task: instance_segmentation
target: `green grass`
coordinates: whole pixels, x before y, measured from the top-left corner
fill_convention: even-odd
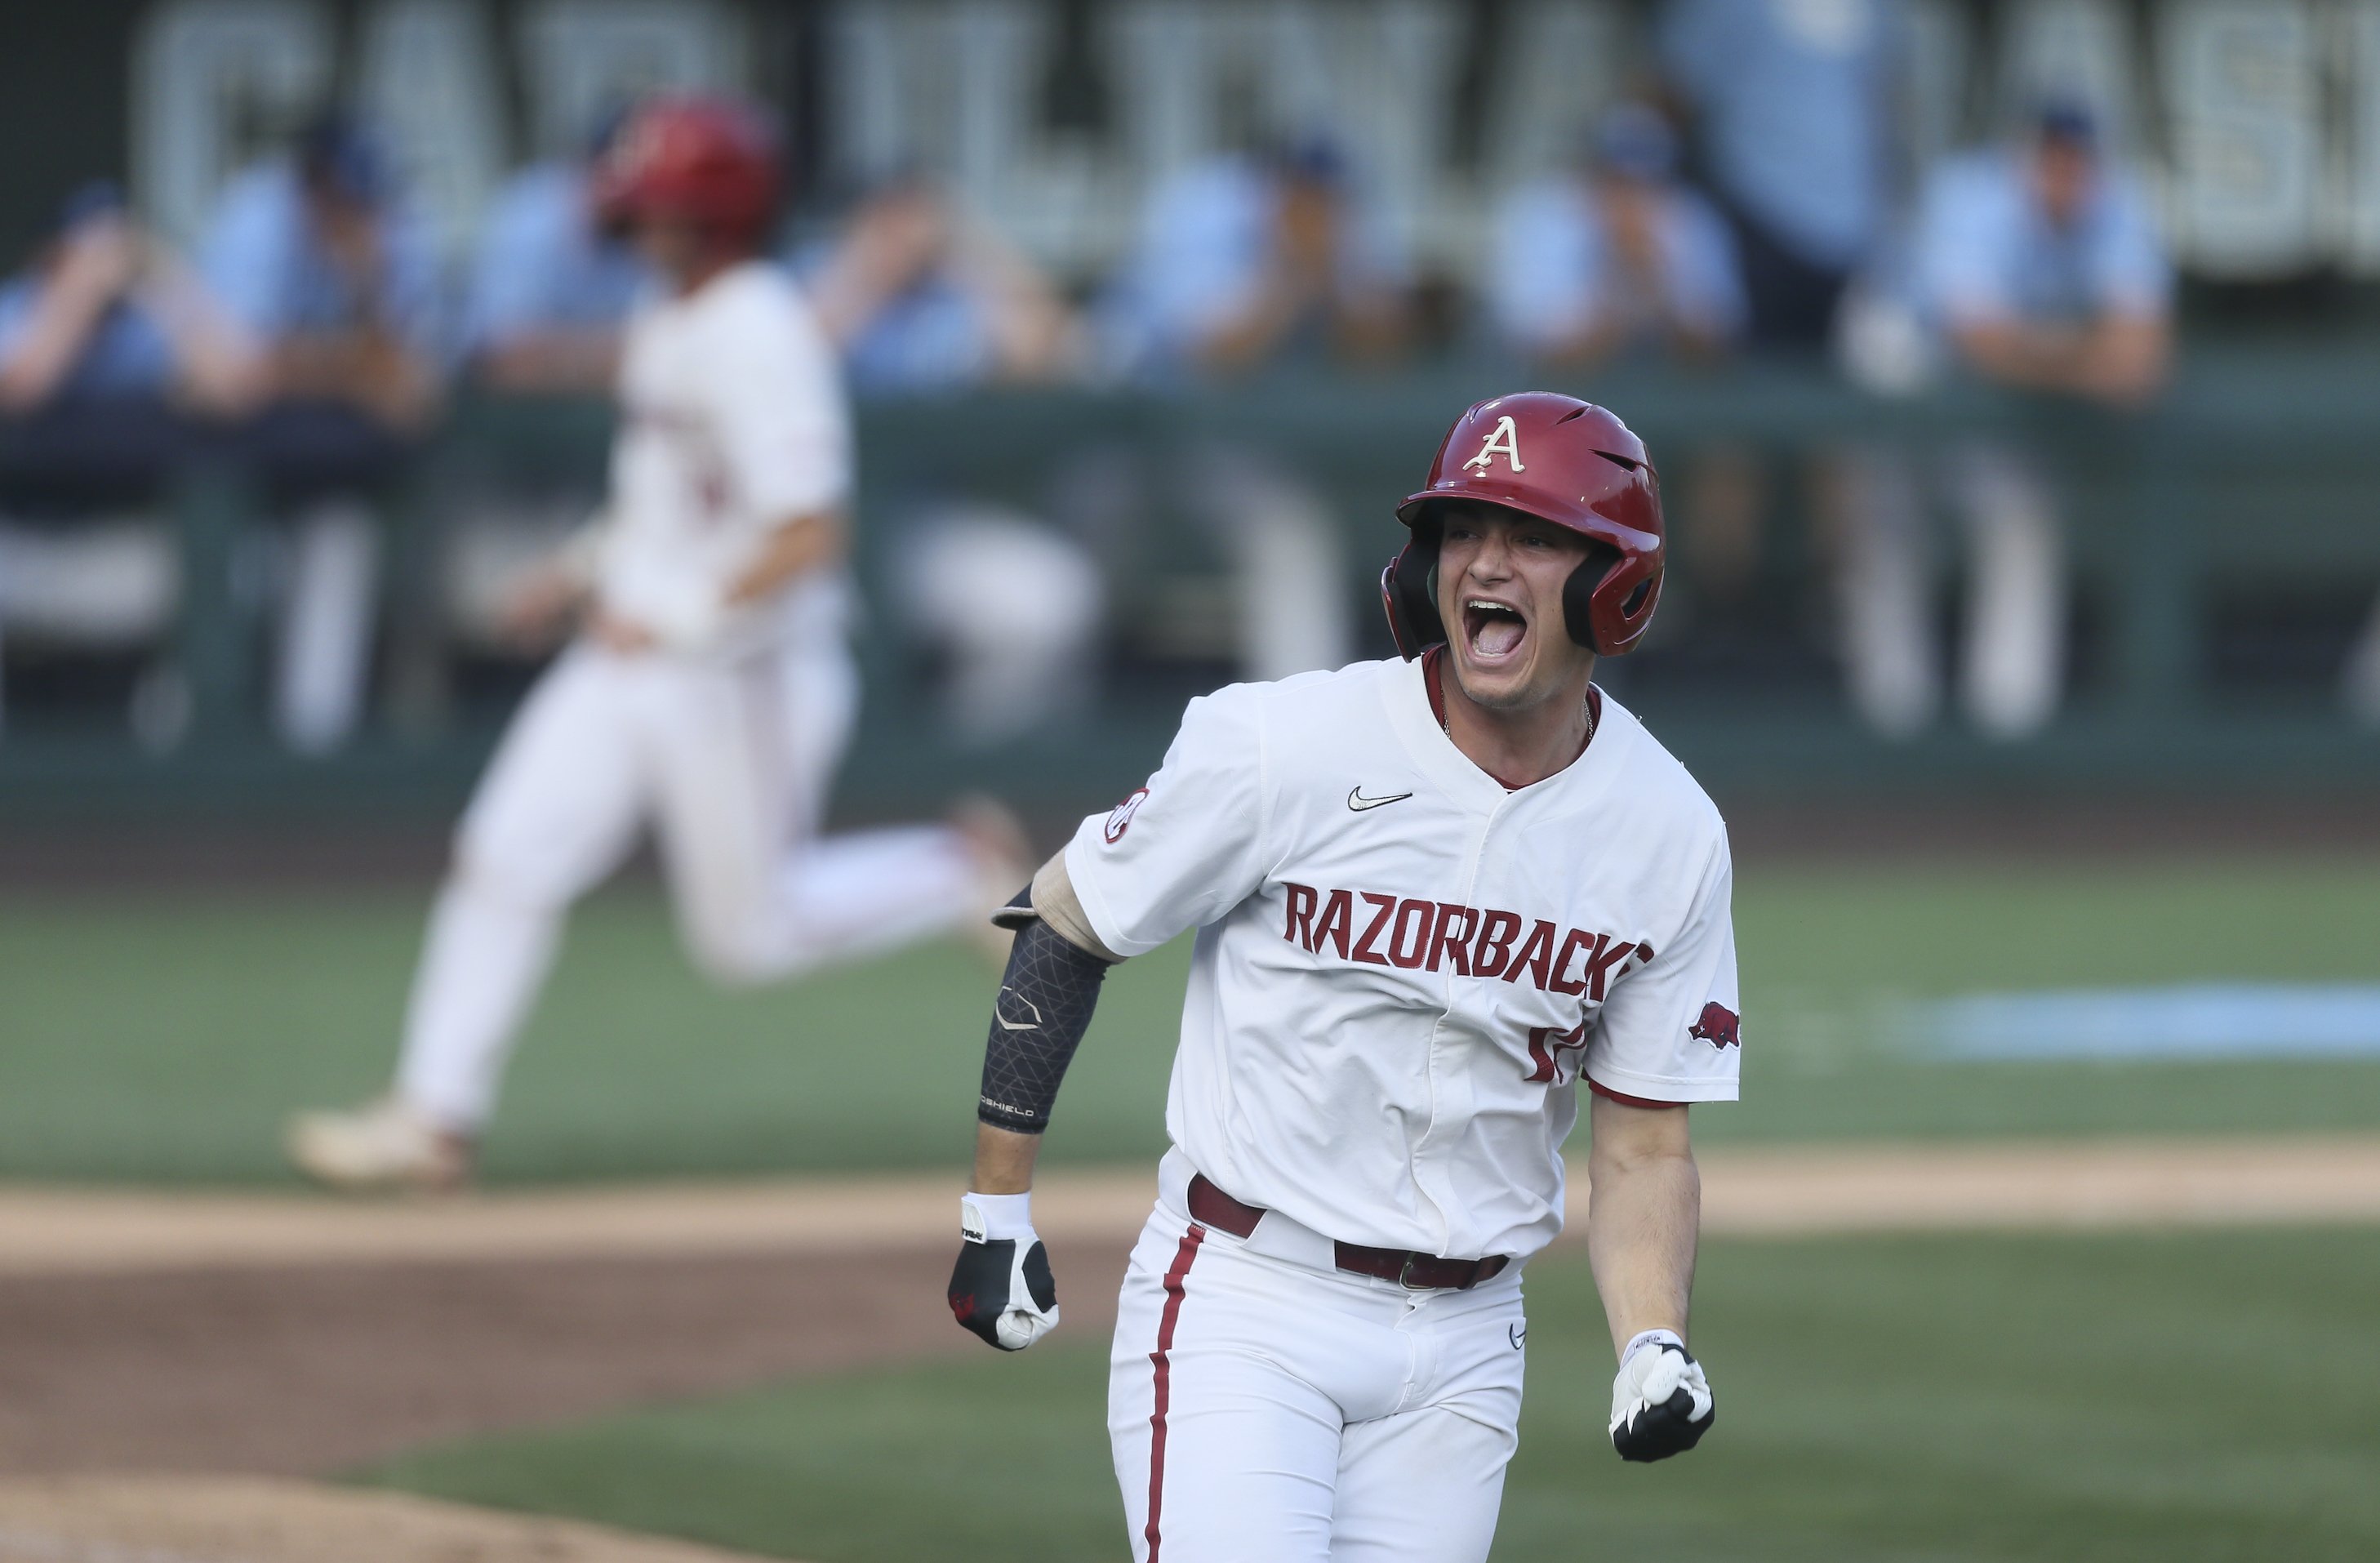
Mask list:
[[[2209,857],[2166,862],[1979,865],[1925,860],[1834,869],[1757,865],[1743,872],[1737,903],[1746,1016],[1746,1102],[1696,1115],[1704,1140],[2380,1127],[2380,1063],[2215,1065],[1937,1065],[1912,1058],[1894,1045],[1892,1007],[1912,997],[1994,989],[2216,978],[2368,980],[2379,974],[2380,862]],[[288,1109],[359,1098],[385,1081],[427,896],[385,890],[264,895],[97,893],[0,902],[0,1176],[237,1182],[281,1178],[274,1141]],[[529,1028],[490,1149],[490,1174],[502,1180],[942,1165],[963,1160],[991,975],[965,950],[940,946],[765,993],[721,995],[686,971],[657,893],[635,885],[598,897],[575,917],[565,958]],[[1180,946],[1129,964],[1111,978],[1050,1141],[1053,1159],[1141,1159],[1156,1150],[1186,952]]]
[[[1723,1420],[1702,1449],[1658,1468],[1623,1467],[1605,1441],[1610,1353],[1584,1261],[1567,1253],[1532,1267],[1528,1404],[1495,1555],[1500,1560],[1657,1557],[1686,1563],[2347,1563],[2380,1556],[2380,1434],[2371,1390],[2380,1380],[2380,1233],[2301,1230],[2107,1238],[1956,1238],[1707,1245],[1698,1286],[1696,1347],[1711,1368]],[[1022,1359],[979,1355],[616,1416],[575,1428],[488,1438],[422,1451],[367,1472],[364,1480],[477,1503],[575,1516],[824,1563],[920,1563],[952,1557],[1042,1563],[1121,1557],[1123,1530],[1103,1433],[1104,1341],[1062,1335]]]

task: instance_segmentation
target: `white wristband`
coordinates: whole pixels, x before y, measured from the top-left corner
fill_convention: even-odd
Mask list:
[[[1623,1363],[1641,1348],[1649,1345],[1673,1345],[1682,1350],[1685,1349],[1685,1343],[1680,1334],[1664,1327],[1644,1330],[1632,1337],[1621,1350],[1618,1359]]]
[[[968,1191],[962,1199],[962,1235],[969,1242],[978,1242],[1029,1239],[1035,1236],[1030,1215],[1030,1192],[990,1196]]]

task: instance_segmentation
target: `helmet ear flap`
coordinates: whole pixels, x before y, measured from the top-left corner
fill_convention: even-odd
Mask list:
[[[1621,556],[1618,551],[1602,543],[1591,543],[1586,556],[1564,582],[1562,599],[1565,630],[1574,643],[1601,654],[1606,651],[1595,633],[1593,604],[1595,593],[1613,569],[1620,564]]]
[[[1383,606],[1400,654],[1409,660],[1448,638],[1437,604],[1438,551],[1435,534],[1419,529],[1383,571],[1381,580]]]

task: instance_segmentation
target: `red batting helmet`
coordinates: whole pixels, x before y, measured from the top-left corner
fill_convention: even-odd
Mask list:
[[[601,220],[619,226],[645,218],[673,219],[696,225],[722,244],[746,248],[759,242],[778,199],[779,165],[775,139],[759,115],[749,107],[722,99],[681,97],[653,99],[638,107],[601,158],[594,176],[595,202]]]
[[[1483,502],[1513,509],[1578,532],[1597,544],[1564,586],[1565,628],[1572,640],[1602,655],[1620,655],[1636,646],[1658,604],[1664,567],[1664,531],[1657,475],[1642,442],[1609,410],[1561,394],[1531,391],[1477,402],[1457,420],[1434,458],[1427,487],[1407,498],[1396,512],[1414,535],[1382,574],[1383,601],[1402,654],[1410,658],[1447,636],[1436,599],[1439,507],[1453,501]]]

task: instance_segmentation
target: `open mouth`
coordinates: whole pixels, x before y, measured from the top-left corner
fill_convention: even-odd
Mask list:
[[[1518,654],[1529,630],[1526,617],[1513,604],[1482,597],[1466,598],[1463,607],[1463,637],[1473,660],[1489,665],[1506,663]]]

